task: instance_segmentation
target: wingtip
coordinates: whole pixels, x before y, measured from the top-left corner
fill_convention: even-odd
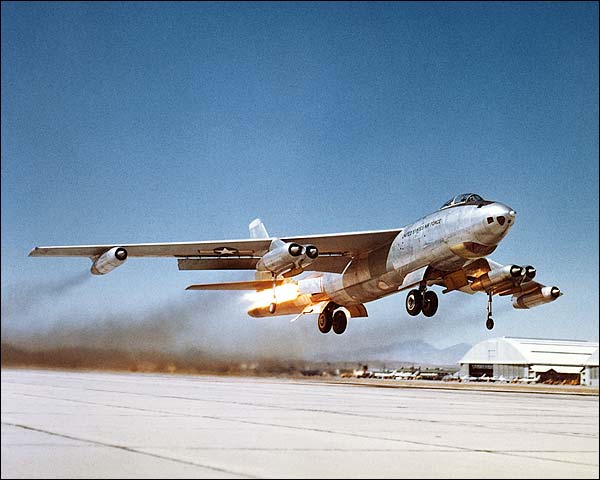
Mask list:
[[[37,256],[37,252],[39,251],[39,247],[35,247],[29,252],[28,256],[30,257],[34,256]]]

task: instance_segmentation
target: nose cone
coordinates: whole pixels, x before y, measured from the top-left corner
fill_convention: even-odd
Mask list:
[[[508,231],[514,224],[516,216],[516,212],[510,207],[501,203],[496,202],[480,208],[478,214],[480,217],[480,227],[477,232],[476,237],[483,243],[487,245],[497,245],[502,238],[508,233]]]

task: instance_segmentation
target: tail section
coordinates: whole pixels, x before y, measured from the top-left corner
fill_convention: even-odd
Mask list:
[[[250,237],[254,239],[266,239],[270,237],[262,221],[258,217],[249,224]],[[256,280],[260,281],[272,279],[272,275],[268,272],[262,271],[256,271]]]
[[[266,239],[270,237],[262,221],[258,217],[249,224],[250,238],[255,239]]]

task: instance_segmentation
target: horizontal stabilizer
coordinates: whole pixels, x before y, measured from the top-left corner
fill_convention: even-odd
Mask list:
[[[252,290],[257,291],[269,289],[273,287],[273,280],[253,280],[255,281],[232,282],[226,283],[204,284],[197,284],[189,285],[185,290]],[[275,281],[277,286],[284,284],[286,282],[280,279]]]

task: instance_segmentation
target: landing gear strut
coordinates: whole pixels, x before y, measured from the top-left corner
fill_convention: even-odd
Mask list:
[[[494,326],[494,321],[492,318],[492,293],[488,292],[487,312],[487,316],[486,327],[488,330],[492,330]]]

